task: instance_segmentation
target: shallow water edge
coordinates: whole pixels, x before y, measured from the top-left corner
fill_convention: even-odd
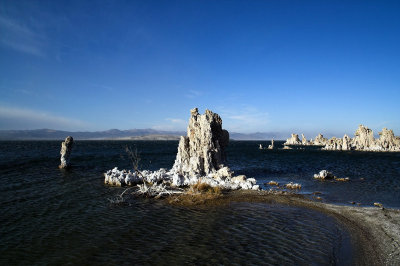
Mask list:
[[[307,198],[303,195],[289,193],[287,194],[278,194],[265,191],[232,191],[220,198],[212,200],[204,205],[223,205],[232,202],[250,202],[252,203],[263,202],[271,204],[279,204],[298,207],[315,210],[333,218],[347,229],[351,236],[352,250],[352,264],[359,265],[400,265],[400,210],[383,208],[348,206],[331,204],[313,201]],[[344,258],[348,258],[349,254],[342,250]]]

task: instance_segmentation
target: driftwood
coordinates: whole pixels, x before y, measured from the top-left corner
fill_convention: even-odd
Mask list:
[[[179,188],[174,188],[168,187],[164,184],[146,184],[146,182],[142,183],[144,184],[138,184],[137,186],[139,189],[132,194],[140,195],[144,195],[145,196],[159,198],[165,195],[169,196],[170,195],[175,194],[179,194],[184,193],[184,190]]]

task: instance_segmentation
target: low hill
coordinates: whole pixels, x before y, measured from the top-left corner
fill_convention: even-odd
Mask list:
[[[105,131],[99,131],[91,132],[87,131],[81,132],[76,132],[47,129],[38,129],[34,130],[0,130],[0,140],[64,140],[67,136],[71,136],[76,140],[178,140],[180,136],[185,136],[187,132],[179,131],[166,131],[150,129],[136,129],[124,130],[112,129]],[[235,140],[268,140],[279,137],[279,134],[274,132],[264,133],[259,132],[246,134],[233,132],[230,135],[230,139]]]

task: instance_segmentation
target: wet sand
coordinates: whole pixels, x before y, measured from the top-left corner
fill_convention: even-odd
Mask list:
[[[199,202],[201,206],[227,204],[231,202],[260,202],[284,204],[314,209],[334,218],[341,224],[347,228],[351,236],[354,253],[354,265],[400,265],[400,210],[374,207],[343,206],[319,202],[309,199],[302,195],[287,193],[273,193],[266,191],[240,191],[242,190],[225,193],[221,196],[208,198]],[[180,205],[187,205],[188,201],[179,201],[179,199],[172,203]],[[188,204],[196,204],[196,202],[191,202]]]

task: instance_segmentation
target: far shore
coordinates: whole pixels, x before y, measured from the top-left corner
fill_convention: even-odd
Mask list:
[[[238,190],[224,193],[222,196],[208,199],[196,205],[200,207],[215,205],[224,205],[233,202],[263,202],[273,204],[279,204],[309,208],[323,213],[335,219],[346,228],[350,232],[354,253],[354,261],[355,265],[400,265],[400,210],[374,207],[365,207],[337,205],[313,201],[307,198],[303,195],[288,193],[273,193],[266,191]],[[179,203],[179,201],[172,204],[187,206],[187,203]]]
[[[149,135],[146,135],[142,136],[123,137],[113,138],[74,138],[75,141],[131,141],[179,141],[180,137],[181,136],[175,135],[158,136]],[[30,138],[0,139],[0,141],[64,141],[65,137],[63,138]],[[245,141],[252,142],[270,142],[270,140],[262,139],[261,140],[257,139],[230,139],[230,141],[241,141],[247,142]],[[275,140],[275,141],[279,142],[283,142],[286,140]]]

